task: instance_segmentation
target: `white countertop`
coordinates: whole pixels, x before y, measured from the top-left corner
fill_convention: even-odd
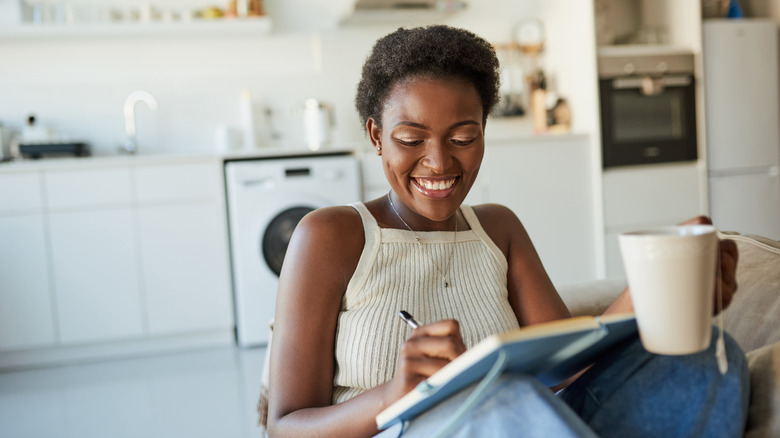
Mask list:
[[[0,163],[0,173],[28,172],[32,171],[77,169],[101,167],[117,167],[214,162],[217,163],[230,160],[260,159],[278,157],[290,157],[345,153],[356,153],[355,148],[328,148],[317,151],[283,148],[260,148],[252,150],[234,151],[226,153],[174,153],[123,155],[100,155],[85,157],[50,157],[39,159],[26,159],[16,160]]]

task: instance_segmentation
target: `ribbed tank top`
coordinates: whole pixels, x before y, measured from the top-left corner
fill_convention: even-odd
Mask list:
[[[506,257],[485,232],[470,206],[462,206],[461,211],[471,230],[453,232],[439,231],[417,232],[425,248],[420,248],[412,231],[379,227],[375,219],[363,203],[350,204],[361,215],[365,236],[365,244],[357,266],[344,294],[338,319],[335,347],[336,369],[334,379],[333,403],[340,403],[391,379],[395,375],[401,346],[412,331],[398,316],[399,310],[407,310],[421,325],[445,319],[457,319],[467,348],[471,347],[487,336],[516,328],[520,326],[508,301]],[[445,288],[439,269],[444,270],[452,249],[452,256],[447,274],[450,285]]]

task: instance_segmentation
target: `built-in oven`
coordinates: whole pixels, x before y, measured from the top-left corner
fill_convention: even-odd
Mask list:
[[[603,168],[610,167],[683,161],[697,160],[696,106],[693,53],[681,51],[663,51],[656,48],[630,46],[605,48],[599,50],[598,62]]]

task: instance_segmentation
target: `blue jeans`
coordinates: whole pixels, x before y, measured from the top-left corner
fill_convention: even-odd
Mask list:
[[[711,346],[703,352],[684,356],[665,356],[647,353],[638,340],[628,342],[605,357],[571,385],[560,393],[560,397],[601,437],[741,437],[744,432],[749,402],[749,372],[745,355],[731,336],[726,333],[725,342],[728,361],[728,373],[720,375],[715,356],[715,347],[718,331],[713,327]]]
[[[707,351],[688,356],[664,356],[647,353],[637,337],[616,348],[557,396],[533,378],[521,375],[504,375],[491,387],[486,397],[449,437],[505,437],[509,436],[546,437],[742,437],[749,401],[749,375],[744,354],[732,338],[726,334],[726,349],[728,360],[728,373],[720,375],[715,357],[715,343],[718,333],[713,330],[713,343]],[[406,430],[395,429],[382,436],[430,437],[448,420],[469,394],[472,386],[436,406],[407,425]]]

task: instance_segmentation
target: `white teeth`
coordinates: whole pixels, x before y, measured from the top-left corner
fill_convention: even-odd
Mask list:
[[[445,180],[436,180],[436,181],[424,179],[416,179],[417,183],[424,188],[431,190],[445,190],[451,188],[455,182],[455,178]]]

